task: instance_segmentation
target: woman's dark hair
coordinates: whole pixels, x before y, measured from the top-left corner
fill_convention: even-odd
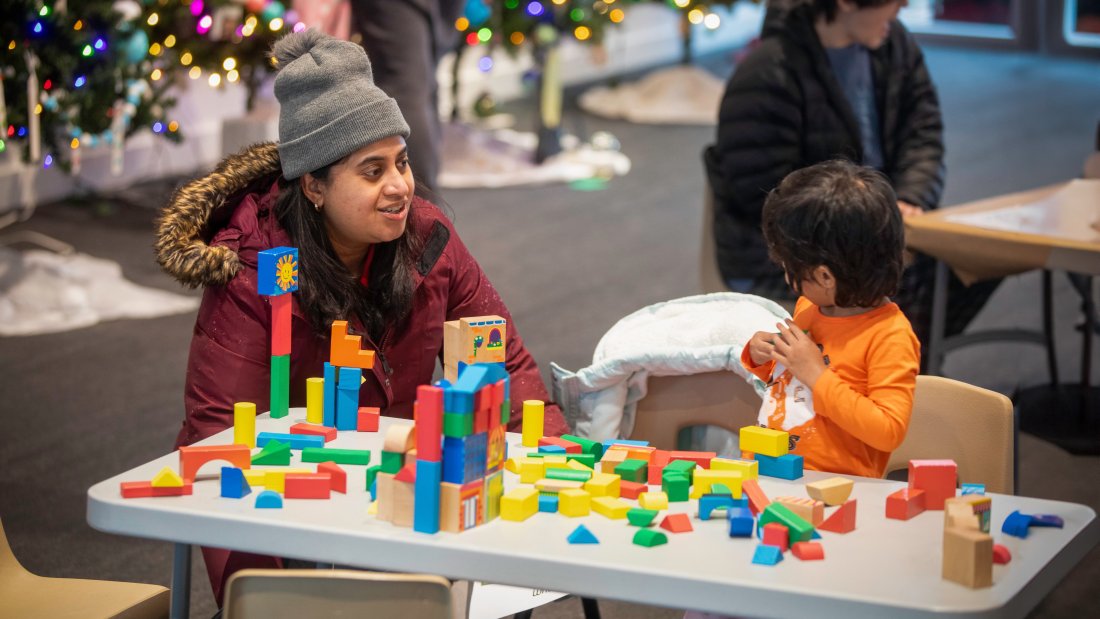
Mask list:
[[[326,231],[322,214],[316,210],[304,193],[298,180],[288,181],[281,177],[279,195],[275,208],[275,215],[299,250],[299,289],[297,294],[301,308],[315,331],[326,334],[334,320],[345,320],[353,315],[358,317],[368,334],[377,341],[387,326],[403,320],[411,310],[414,290],[413,279],[414,261],[419,252],[419,240],[413,232],[416,209],[410,204],[405,232],[395,240],[375,245],[367,287],[361,285],[359,273],[350,273],[337,256]],[[319,180],[327,183],[332,168],[338,161],[310,173]]]
[[[897,292],[903,268],[904,228],[895,193],[884,174],[840,159],[817,164],[791,173],[768,196],[763,207],[762,226],[771,259],[784,269],[791,285],[801,294],[801,282],[810,277],[816,267],[823,265],[831,270],[837,281],[835,303],[841,307],[870,307]]]
[[[824,15],[827,22],[831,22],[835,20],[838,12],[838,0],[809,0],[815,16]],[[881,6],[897,1],[895,0],[851,0],[858,8],[869,8]]]

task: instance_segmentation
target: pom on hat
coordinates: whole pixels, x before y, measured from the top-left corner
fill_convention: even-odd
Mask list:
[[[315,29],[311,28],[306,30],[289,34],[276,40],[268,56],[275,60],[277,68],[281,69],[294,60],[308,53],[317,45],[326,39],[326,35]]]

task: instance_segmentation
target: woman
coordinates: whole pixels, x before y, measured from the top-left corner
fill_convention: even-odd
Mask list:
[[[416,386],[429,383],[442,352],[444,322],[467,316],[498,314],[512,323],[508,310],[449,222],[435,205],[417,196],[404,142],[410,131],[395,102],[374,85],[369,60],[361,47],[310,31],[288,35],[275,44],[272,54],[279,68],[274,91],[280,103],[279,144],[260,144],[222,162],[211,175],[188,183],[175,194],[159,221],[156,246],[159,263],[185,285],[206,287],[192,338],[185,390],[186,415],[176,446],[190,444],[231,426],[233,402],[249,400],[265,411],[269,404],[270,309],[257,292],[256,253],[279,245],[299,248],[299,291],[294,295],[290,404],[304,406],[306,377],[322,376],[332,320],[349,320],[352,330],[364,337],[364,347],[376,351],[376,361],[360,391],[360,404],[381,407],[386,415],[411,418]],[[549,400],[536,365],[513,325],[509,323],[506,367],[511,376],[512,429],[519,429],[524,399]],[[206,548],[202,549],[219,607],[226,578],[239,568],[281,566],[277,558]],[[558,436],[568,430],[559,409],[552,405],[546,408],[545,434]]]

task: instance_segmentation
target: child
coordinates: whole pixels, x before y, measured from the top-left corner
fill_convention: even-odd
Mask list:
[[[919,370],[919,344],[907,319],[888,297],[897,291],[903,267],[904,233],[896,196],[885,176],[876,171],[844,161],[830,161],[794,171],[766,199],[761,222],[771,258],[785,271],[787,282],[799,296],[793,319],[777,325],[779,333],[757,332],[742,351],[742,364],[769,385],[759,416],[759,425],[790,432],[790,452],[802,456],[807,469],[881,478],[890,454],[904,440],[911,413],[915,380]]]

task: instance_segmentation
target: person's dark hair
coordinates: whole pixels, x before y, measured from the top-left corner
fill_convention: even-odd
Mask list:
[[[821,163],[792,172],[768,196],[763,207],[762,226],[770,257],[785,270],[791,286],[801,295],[801,281],[810,277],[816,267],[823,265],[831,270],[837,281],[835,303],[841,307],[870,307],[897,292],[903,270],[904,228],[895,193],[884,174],[840,159]]]
[[[404,319],[411,310],[414,290],[413,279],[414,262],[419,252],[419,240],[413,232],[416,210],[410,205],[405,232],[393,241],[375,245],[369,276],[369,288],[361,285],[359,273],[350,273],[335,253],[326,231],[322,214],[317,211],[303,192],[299,180],[288,181],[281,177],[279,195],[275,208],[275,215],[299,250],[299,289],[297,294],[301,308],[316,332],[327,333],[333,320],[345,320],[353,315],[359,318],[368,334],[377,341],[388,326]],[[319,180],[326,183],[332,168],[338,161],[310,173]]]
[[[823,15],[828,23],[835,20],[838,12],[838,0],[809,0],[815,16]],[[881,6],[892,3],[897,0],[851,0],[858,8],[869,8]]]

